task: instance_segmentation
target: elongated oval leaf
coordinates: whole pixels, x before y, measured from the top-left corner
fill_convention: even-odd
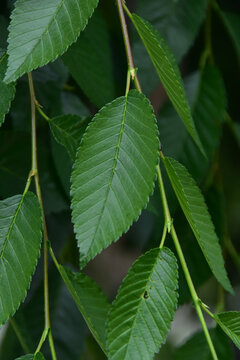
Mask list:
[[[30,354],[24,355],[16,359],[17,360],[43,360],[45,359],[43,355],[41,354],[43,353],[38,352],[38,353],[34,355],[35,354]]]
[[[221,132],[221,123],[226,110],[226,95],[223,80],[217,68],[213,66],[206,66],[201,73],[197,72],[192,73],[186,78],[185,85],[196,127],[208,158],[204,158],[196,147],[179,118],[173,107],[168,103],[160,110],[158,123],[161,136],[162,146],[165,154],[179,161],[188,168],[192,176],[196,179],[202,179],[210,162],[213,158],[216,148],[219,144]]]
[[[98,0],[44,0],[40,2],[37,0],[17,0],[15,4],[15,8],[11,16],[11,22],[9,28],[8,49],[7,51],[9,56],[8,63],[8,67],[5,79],[7,83],[15,80],[23,74],[54,60],[60,55],[64,53],[71,44],[76,40],[80,33],[85,27],[94,10],[98,3]]]
[[[138,217],[141,211],[146,204],[153,190],[158,156],[159,142],[157,134],[156,120],[151,106],[148,100],[136,90],[131,90],[127,97],[121,97],[116,99],[101,110],[93,119],[84,135],[78,151],[71,180],[72,184],[71,190],[72,196],[72,215],[75,231],[80,249],[80,266],[82,267],[104,248],[120,237]]]
[[[227,291],[232,292],[232,288],[227,275],[224,265],[224,261],[218,239],[209,213],[202,194],[201,193],[195,182],[184,166],[175,160],[169,157],[165,157],[163,161],[173,188],[183,211],[190,225],[208,263],[212,271],[216,278]]]
[[[131,14],[131,19],[139,34],[150,57],[162,83],[170,99],[189,133],[203,154],[205,153],[194,124],[184,88],[182,78],[175,59],[170,50],[163,39],[153,26],[148,22],[135,14]]]
[[[40,250],[42,224],[40,207],[36,196],[33,193],[29,192],[22,196],[17,195],[0,202],[0,226],[1,230],[0,237],[0,325],[4,323],[17,309],[25,297],[30,284],[31,277],[35,269]]]
[[[100,289],[92,279],[82,273],[75,274],[67,268],[60,265],[59,268],[60,273],[68,289],[81,313],[85,320],[89,328],[102,349],[106,354],[106,331],[105,326],[110,305],[106,297]]]
[[[75,160],[76,152],[83,134],[84,134],[85,130],[90,118],[85,118],[83,119],[75,115],[61,115],[54,118],[50,119],[49,124],[52,132],[57,142],[65,146],[72,160]]]
[[[144,254],[134,263],[122,284],[109,314],[108,335],[107,343],[109,351],[108,356],[109,360],[145,359],[143,360],[153,359],[154,354],[158,351],[166,336],[169,330],[172,319],[177,306],[177,295],[178,279],[177,264],[174,254],[167,248],[160,249],[155,248]]]
[[[207,1],[205,0],[200,0],[189,3],[189,0],[152,0],[150,1],[142,0],[137,1],[136,13],[151,23],[162,36],[173,53],[178,63],[179,63],[185,54],[186,54],[193,42],[205,17]],[[135,62],[138,68],[138,75],[144,92],[151,93],[158,84],[158,80],[154,74],[154,69],[143,45],[137,38],[133,45],[133,53]]]
[[[15,93],[15,85],[14,83],[6,84],[3,82],[3,78],[4,78],[7,66],[7,58],[6,54],[2,54],[0,48],[0,127],[4,121],[5,117],[5,116],[8,112],[10,108],[11,101],[13,100]]]
[[[240,350],[240,312],[234,311],[231,311],[227,312],[219,313],[215,315],[215,319],[222,329],[230,338]]]

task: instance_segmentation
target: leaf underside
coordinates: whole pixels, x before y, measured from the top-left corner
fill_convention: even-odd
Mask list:
[[[40,250],[42,233],[42,225],[41,210],[36,196],[33,193],[29,192],[22,196],[17,195],[0,202],[0,226],[1,230],[0,239],[0,325],[4,323],[10,316],[14,314],[25,297],[30,284],[31,277],[35,269]]]
[[[164,87],[177,112],[182,120],[187,130],[199,148],[201,152],[206,155],[200,140],[193,120],[191,114],[190,108],[187,99],[181,75],[174,57],[164,40],[152,25],[148,22],[135,14],[132,14],[131,18],[133,23],[136,28],[149,55]]]
[[[15,85],[14,83],[6,84],[3,82],[3,78],[4,78],[7,66],[7,57],[5,53],[4,55],[0,56],[0,127],[3,123],[5,118],[5,116],[8,112],[10,108],[11,101],[12,101],[15,95]]]
[[[59,270],[64,281],[77,306],[78,307],[88,326],[95,338],[105,353],[106,353],[106,333],[105,326],[110,306],[106,297],[100,289],[94,282],[91,278],[82,273],[77,274],[73,272],[67,268],[60,265]]]
[[[98,0],[43,0],[40,2],[37,0],[17,0],[12,14],[9,28],[8,47],[7,52],[9,56],[8,63],[8,67],[5,79],[7,83],[15,80],[25,73],[44,65],[51,61],[55,60],[59,55],[63,54],[72,43],[76,40],[80,33],[85,27],[94,10],[98,3]]]
[[[80,251],[80,264],[81,268],[100,252],[127,231],[133,221],[137,219],[141,211],[147,203],[154,187],[158,157],[159,142],[157,134],[156,120],[150,103],[144,96],[135,90],[131,90],[127,97],[119,97],[101,109],[91,122],[84,135],[77,154],[71,179],[72,209],[72,217]]]
[[[52,118],[49,122],[50,127],[53,135],[57,142],[63,145],[67,150],[72,160],[75,160],[76,154],[77,149],[80,143],[80,141],[85,131],[87,125],[90,119],[88,118],[83,119],[75,115],[69,115],[62,115]]]
[[[225,333],[226,333],[239,349],[240,349],[240,312],[234,311],[231,311],[227,312],[219,313],[215,315],[215,319]]]
[[[154,353],[158,352],[161,345],[164,341],[169,330],[172,319],[177,306],[177,297],[178,277],[177,264],[174,254],[167,248],[154,248],[140,257],[133,265],[129,271],[120,288],[109,314],[107,343],[109,352],[107,357],[112,360],[153,359]]]
[[[220,245],[209,213],[203,197],[195,182],[184,166],[175,160],[169,157],[165,157],[163,161],[172,185],[179,202],[183,211],[209,265],[216,278],[227,291],[232,292],[232,288],[226,273],[225,267]]]

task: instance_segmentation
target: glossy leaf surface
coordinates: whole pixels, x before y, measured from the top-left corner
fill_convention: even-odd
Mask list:
[[[153,190],[158,158],[159,141],[157,135],[156,121],[150,103],[144,96],[135,90],[131,90],[127,97],[119,97],[101,109],[91,122],[84,135],[78,151],[71,180],[72,206],[72,217],[80,251],[80,266],[84,267],[89,261],[105,248],[122,235],[139,216]]]
[[[11,18],[11,22],[9,27],[8,48],[7,52],[9,56],[8,63],[8,67],[5,79],[7,83],[15,80],[25,73],[44,65],[51,61],[55,60],[59,55],[63,54],[72,43],[76,40],[80,33],[85,27],[94,10],[98,3],[98,0],[44,0],[40,2],[37,0],[17,0]]]
[[[183,211],[186,217],[209,265],[216,278],[227,291],[232,292],[232,288],[227,275],[224,265],[224,261],[218,239],[209,213],[202,194],[201,193],[195,182],[184,166],[175,160],[169,157],[165,157],[163,161],[173,188]]]
[[[154,354],[158,351],[168,332],[177,306],[177,297],[178,277],[177,264],[174,254],[167,248],[154,248],[140,257],[133,265],[130,269],[120,288],[109,314],[108,331],[108,339],[109,359],[116,360],[136,359],[140,358],[148,360],[153,359]]]

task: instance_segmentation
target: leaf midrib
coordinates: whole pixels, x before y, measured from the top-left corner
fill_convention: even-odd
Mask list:
[[[15,213],[10,226],[5,239],[3,243],[2,249],[0,255],[0,261],[4,256],[4,252],[10,237],[10,235],[14,225],[15,225],[17,216],[20,210],[22,204],[24,200],[26,194],[23,194],[20,200]]]
[[[16,71],[15,69],[11,76],[8,77],[11,78],[19,69],[29,57],[32,54],[36,47],[37,47],[44,36],[48,31],[52,23],[55,19],[56,18],[58,13],[66,0],[61,0],[61,1],[58,7],[57,8],[56,12],[54,14],[51,18],[46,28],[41,35],[38,40],[37,40],[30,53],[26,54],[26,55],[23,59],[20,66],[19,65]]]
[[[140,295],[140,298],[138,304],[136,308],[136,313],[134,317],[129,335],[128,340],[130,339],[133,331],[134,325],[136,321],[140,306],[141,306],[143,299]],[[160,248],[159,250],[158,248],[158,253],[152,266],[152,268],[149,274],[149,275],[146,280],[145,285],[146,283],[147,285],[150,280],[155,269],[155,267],[159,257],[159,255],[161,252]],[[124,356],[123,360],[125,359],[128,349],[129,345],[129,341],[128,341],[124,355]],[[145,286],[146,289],[146,285]]]
[[[92,244],[94,241],[104,212],[108,198],[110,191],[118,160],[118,157],[123,134],[125,125],[126,112],[128,100],[128,96],[125,96],[125,103],[123,111],[121,124],[119,136],[118,141],[115,152],[113,165],[111,171],[111,175],[108,184],[108,186],[104,202],[99,217],[94,234],[90,243],[89,249],[91,248]]]

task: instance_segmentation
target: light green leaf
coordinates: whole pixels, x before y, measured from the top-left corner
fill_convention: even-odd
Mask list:
[[[197,132],[192,118],[190,109],[185,92],[182,78],[175,59],[170,50],[163,39],[153,26],[148,22],[135,14],[132,14],[131,19],[139,34],[150,57],[162,83],[171,101],[189,133],[203,154],[205,153]]]
[[[240,312],[234,311],[231,311],[227,312],[219,313],[214,316],[217,323],[221,326],[222,330],[226,333],[239,349],[240,349]]]
[[[15,80],[25,73],[29,72],[38,67],[42,66],[55,59],[66,51],[69,46],[76,40],[80,33],[85,27],[94,10],[98,3],[98,0],[44,0],[40,2],[37,0],[17,0],[11,18],[11,22],[9,27],[8,48],[7,52],[9,56],[8,63],[8,67],[5,79],[7,83]]]
[[[85,320],[88,326],[99,345],[106,354],[106,331],[105,326],[110,306],[106,297],[100,289],[92,279],[82,273],[74,273],[67,268],[60,265],[59,268],[60,273],[65,283],[77,306]]]
[[[15,93],[15,85],[14,83],[6,84],[3,82],[3,78],[4,78],[7,66],[7,58],[6,54],[1,54],[0,52],[0,127],[3,123],[5,118],[5,116],[8,112],[10,108],[11,101],[13,100]]]
[[[223,119],[226,109],[226,95],[223,81],[219,72],[215,66],[206,66],[202,72],[195,72],[186,78],[185,86],[196,127],[204,148],[207,155],[208,160],[199,152],[178,116],[170,102],[164,105],[160,111],[158,121],[162,147],[165,155],[172,157],[180,162],[187,167],[194,179],[202,179],[205,175],[207,169],[214,156],[216,148],[219,144],[221,135],[221,128]]]
[[[52,132],[56,141],[64,146],[67,150],[72,160],[74,161],[76,156],[76,152],[79,145],[82,137],[89,122],[90,118],[81,118],[75,115],[61,115],[50,119],[49,124]]]
[[[171,360],[212,360],[212,356],[207,342],[205,336],[203,332],[200,332],[193,335],[189,340],[176,350]],[[218,358],[222,360],[233,360],[233,354],[228,339],[219,327],[210,329],[210,335],[212,339]]]
[[[140,257],[133,265],[125,279],[124,279],[116,298],[109,313],[108,334],[107,342],[109,351],[108,356],[109,360],[145,359],[143,360],[153,359],[154,353],[158,352],[161,345],[165,340],[167,334],[177,306],[177,295],[178,279],[177,262],[172,252],[167,248],[160,249],[154,248]]]
[[[43,355],[41,354],[43,353],[38,352],[36,355],[32,354],[30,354],[24,355],[16,359],[17,360],[43,360],[45,359]]]
[[[224,265],[224,261],[218,239],[209,213],[202,194],[201,193],[195,182],[184,166],[175,160],[169,157],[166,157],[162,160],[166,169],[173,188],[183,211],[208,263],[212,271],[216,278],[227,291],[232,292],[232,288],[227,275]]]
[[[97,9],[95,12],[88,25],[75,44],[71,46],[63,57],[64,62],[73,77],[89,99],[94,104],[99,108],[108,102],[114,99],[115,92],[115,88],[113,72],[113,64],[110,43],[110,37],[106,22],[101,12]],[[83,69],[80,72],[79,69]]]
[[[159,141],[157,135],[156,121],[151,105],[144,95],[132,89],[126,97],[119,97],[101,109],[91,122],[84,135],[78,151],[71,180],[72,184],[71,190],[72,196],[72,215],[75,231],[80,249],[80,266],[83,267],[104,248],[120,237],[139,216],[153,190],[158,158]]]
[[[41,210],[36,196],[33,193],[29,192],[24,195],[17,195],[0,202],[0,226],[1,230],[0,239],[0,325],[4,323],[10,316],[14,314],[25,297],[30,284],[31,277],[35,269],[40,250],[42,234],[42,229]]]

